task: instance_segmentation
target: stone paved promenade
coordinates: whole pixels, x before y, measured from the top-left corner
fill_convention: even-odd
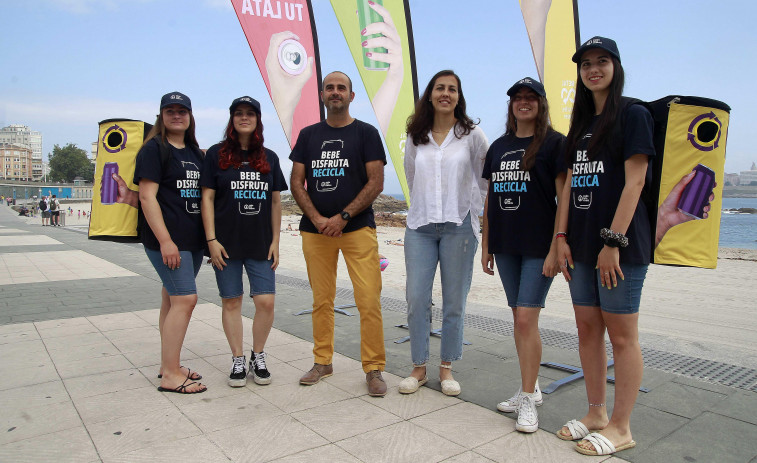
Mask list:
[[[207,393],[185,396],[158,392],[159,335],[157,330],[159,283],[140,246],[91,241],[73,229],[43,227],[27,223],[3,205],[0,214],[0,462],[105,462],[170,461],[223,462],[227,461],[348,462],[528,462],[757,462],[757,385],[735,388],[697,379],[695,372],[686,376],[647,367],[643,385],[651,391],[640,394],[631,424],[638,447],[611,457],[583,457],[553,434],[566,420],[583,416],[586,404],[583,382],[578,380],[546,396],[539,410],[541,430],[528,436],[514,430],[514,416],[498,413],[494,406],[519,387],[518,360],[511,337],[480,327],[466,326],[467,345],[464,360],[453,365],[464,392],[456,399],[441,395],[437,378],[414,395],[401,396],[396,386],[409,367],[409,345],[394,343],[407,332],[394,326],[405,320],[398,299],[388,299],[384,309],[388,394],[383,398],[368,397],[359,360],[358,317],[337,315],[335,375],[312,387],[301,387],[296,380],[313,365],[310,317],[293,315],[311,304],[311,296],[301,270],[281,270],[277,287],[276,322],[266,347],[273,384],[232,389],[226,385],[231,356],[221,326],[219,301],[212,270],[204,265],[198,278],[200,301],[189,327],[181,362],[204,375]],[[577,366],[579,356],[574,349],[545,344],[544,359]],[[543,367],[540,372],[541,388],[569,373]],[[252,302],[245,301],[245,348],[249,350]],[[351,303],[349,287],[339,290],[337,304]],[[432,337],[432,352],[438,352],[438,339]],[[608,386],[608,401],[611,405],[613,386]],[[574,332],[559,335],[574,339]]]

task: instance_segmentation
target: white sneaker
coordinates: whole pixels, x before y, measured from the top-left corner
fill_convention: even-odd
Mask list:
[[[518,409],[520,401],[520,397],[522,396],[522,388],[519,388],[517,392],[510,398],[505,401],[501,402],[496,406],[498,410],[506,413],[510,413],[514,412]],[[533,397],[533,400],[536,406],[541,406],[543,403],[543,398],[541,390],[540,390],[538,381],[537,379],[535,386]]]
[[[528,433],[532,433],[538,431],[538,416],[535,403],[531,396],[526,395],[522,395],[518,409],[518,416],[515,427],[517,431]]]

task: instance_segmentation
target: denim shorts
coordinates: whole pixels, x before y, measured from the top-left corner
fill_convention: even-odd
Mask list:
[[[153,265],[169,295],[170,296],[177,296],[192,295],[197,293],[196,287],[195,278],[199,271],[203,261],[203,251],[180,251],[181,263],[178,268],[171,270],[164,264],[161,252],[151,249],[145,248],[146,255]],[[192,265],[188,265],[191,261]]]
[[[497,269],[507,297],[508,304],[511,308],[522,307],[533,307],[544,308],[545,300],[553,279],[547,277],[542,274],[544,259],[527,256],[515,255],[507,253],[498,253],[494,255]]]
[[[617,286],[610,289],[601,286],[599,271],[589,264],[574,262],[575,269],[569,269],[571,279],[569,286],[573,305],[582,306],[599,307],[605,312],[621,314],[633,314],[639,311],[642,288],[649,264],[620,264],[624,279],[617,275]]]
[[[242,267],[246,270],[248,276],[250,288],[250,295],[253,296],[264,294],[275,294],[275,272],[271,267],[274,260],[234,259],[224,259],[227,265],[221,271],[214,267],[220,297],[224,299],[236,298],[244,294],[242,275]]]

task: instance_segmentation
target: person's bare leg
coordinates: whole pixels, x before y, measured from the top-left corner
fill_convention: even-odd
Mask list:
[[[275,294],[260,294],[253,296],[253,300],[256,310],[252,325],[253,343],[253,351],[259,353],[263,351],[274,321],[274,308]]]
[[[630,418],[643,376],[643,360],[638,337],[638,313],[632,314],[614,314],[606,312],[602,312],[613,348],[615,379],[615,395],[613,412],[609,422],[601,433],[606,437],[617,447],[631,441]],[[583,441],[578,444],[585,449],[593,449],[593,444]]]
[[[521,373],[522,388],[522,392],[527,393],[534,393],[540,365],[542,353],[542,344],[538,328],[538,321],[541,308],[535,307],[519,307],[513,310],[514,318],[514,335]]]
[[[226,298],[222,299],[222,325],[233,356],[236,357],[244,355],[243,348],[243,327],[241,313],[243,295],[235,298]]]
[[[162,388],[174,389],[182,385],[187,379],[186,373],[182,369],[180,365],[180,354],[192,312],[197,302],[197,294],[192,295],[178,296],[170,296],[171,305],[164,319],[161,331],[162,369],[163,373],[161,384]],[[193,392],[201,390],[204,386],[198,383],[188,387],[185,392]]]
[[[605,324],[599,307],[574,306],[575,317],[579,336],[579,353],[584,374],[587,396],[589,404],[588,413],[580,421],[590,430],[603,429],[608,423],[607,409],[605,404],[606,390],[607,358],[605,348]],[[569,437],[570,433],[567,427],[562,427],[559,434]]]

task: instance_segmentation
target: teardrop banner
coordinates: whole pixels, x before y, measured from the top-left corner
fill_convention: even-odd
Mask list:
[[[331,4],[371,102],[404,195],[409,205],[409,193],[404,168],[404,157],[406,138],[406,121],[413,111],[418,95],[417,75],[409,4],[408,0],[331,0]]]
[[[258,66],[271,98],[290,146],[293,147],[302,128],[323,120],[324,112],[319,96],[321,81],[320,63],[316,30],[310,0],[294,0],[290,1],[270,0],[231,0],[239,21]]]
[[[577,72],[576,65],[570,60],[580,43],[577,0],[520,0],[520,5],[530,42],[539,77],[545,88],[550,108],[550,121],[555,130],[567,135],[569,129],[570,119],[575,98]]]

